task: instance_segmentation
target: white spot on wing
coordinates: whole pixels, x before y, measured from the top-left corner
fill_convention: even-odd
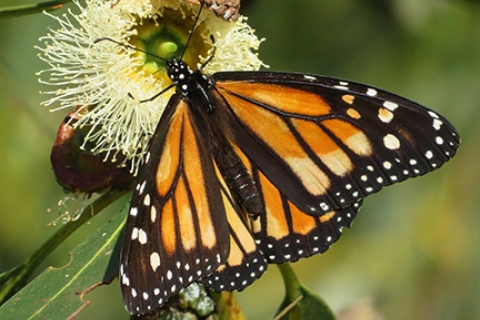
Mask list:
[[[136,207],[132,207],[130,210],[130,215],[133,216],[137,216],[138,212],[138,208]]]
[[[388,170],[392,168],[392,166],[391,162],[387,161],[384,161],[383,164],[384,168]]]
[[[390,101],[385,101],[383,104],[384,107],[393,112],[393,111],[399,107],[398,104],[394,103]]]
[[[150,206],[150,195],[148,194],[146,194],[144,198],[143,204],[146,206]]]
[[[378,118],[384,123],[390,123],[393,118],[393,114],[391,111],[384,108],[379,108],[378,114]]]
[[[444,123],[440,120],[436,119],[434,119],[433,124],[434,129],[439,130],[440,130],[441,126]]]
[[[313,76],[307,75],[303,75],[303,77],[307,80],[311,81],[315,81],[317,79]]]
[[[148,241],[146,232],[143,229],[139,229],[138,234],[138,239],[139,241],[142,245],[147,243],[147,241]]]
[[[155,207],[156,206],[151,206],[150,215],[152,224],[153,223],[154,223],[156,219],[157,215],[157,211]]]
[[[147,165],[149,163],[150,157],[150,153],[149,151],[146,155],[145,162]]]
[[[146,184],[146,180],[140,185],[139,190],[139,194],[143,194],[143,193],[145,189]]]
[[[160,257],[158,253],[156,252],[155,252],[150,255],[150,264],[152,268],[152,269],[155,273],[156,269],[160,266]]]
[[[385,147],[391,150],[395,150],[399,148],[400,146],[400,142],[397,137],[391,134],[388,134],[384,136],[383,140]]]
[[[138,227],[137,229],[136,227],[132,229],[131,238],[131,240],[134,240],[138,238],[138,230],[139,232]]]
[[[428,111],[429,115],[434,118],[438,119],[439,117],[436,113],[432,111]]]
[[[377,95],[378,93],[375,89],[371,88],[368,88],[367,92],[366,93],[367,95],[372,96],[372,97]]]
[[[330,209],[330,208],[325,202],[321,202],[323,203],[320,203],[320,206],[323,211],[326,211]]]
[[[127,286],[130,286],[130,282],[129,278],[125,275],[123,275],[121,276],[122,284],[123,284]]]

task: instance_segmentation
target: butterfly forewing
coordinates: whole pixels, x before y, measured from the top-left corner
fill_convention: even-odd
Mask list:
[[[438,168],[454,155],[459,145],[459,136],[446,119],[426,108],[399,96],[368,86],[326,77],[296,74],[264,72],[224,72],[213,75],[217,92],[222,98],[231,115],[229,124],[233,133],[232,138],[251,160],[285,196],[289,200],[302,211],[314,215],[320,215],[351,206],[364,197],[378,191],[384,186],[398,182],[410,177],[421,175]]]
[[[122,293],[128,309],[131,313],[143,314],[163,304],[182,288],[195,281],[212,273],[227,260],[229,249],[229,229],[226,218],[226,210],[223,197],[208,148],[196,124],[192,119],[185,101],[172,97],[154,136],[142,171],[132,199],[129,219],[127,223],[120,270],[120,279],[122,286]]]

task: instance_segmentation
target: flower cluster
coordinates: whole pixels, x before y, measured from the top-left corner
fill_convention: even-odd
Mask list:
[[[234,70],[258,70],[262,64],[254,52],[261,42],[241,17],[235,22],[228,22],[220,19],[208,10],[203,10],[191,40],[187,43],[199,6],[175,0],[123,0],[110,2],[102,0],[87,0],[85,6],[75,3],[80,12],[76,14],[71,11],[61,17],[50,16],[60,24],[60,28],[41,38],[45,45],[40,48],[40,58],[49,64],[50,68],[39,72],[41,82],[55,88],[42,93],[53,96],[42,104],[53,107],[53,111],[65,109],[76,110],[72,118],[78,119],[70,124],[76,129],[88,128],[81,147],[102,156],[104,160],[116,163],[121,166],[129,165],[131,173],[136,174],[147,150],[149,142],[161,115],[173,91],[154,97],[171,83],[164,67],[164,59],[181,58],[194,69],[200,65],[212,54],[212,47],[216,47],[215,57],[203,68],[206,73]],[[97,41],[102,38],[114,41]]]

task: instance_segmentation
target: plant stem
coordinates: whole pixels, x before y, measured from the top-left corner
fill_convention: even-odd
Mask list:
[[[51,11],[56,10],[62,8],[64,4],[71,2],[73,0],[56,0],[35,4],[23,5],[0,8],[0,18],[14,17],[36,13],[40,13],[44,11]]]
[[[279,264],[278,267],[281,273],[284,280],[286,295],[290,301],[294,301],[296,299],[302,294],[301,291],[300,284],[297,277],[289,263],[284,263],[286,264]]]

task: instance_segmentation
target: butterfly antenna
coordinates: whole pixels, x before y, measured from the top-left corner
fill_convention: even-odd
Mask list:
[[[204,0],[200,0],[200,8],[194,21],[193,25],[186,43],[179,58],[181,61],[188,47],[192,37],[197,25],[203,8],[204,2]]]
[[[135,51],[143,53],[150,56],[161,60],[165,62],[168,62],[168,60],[164,58],[146,51],[136,47],[119,42],[111,38],[107,37],[100,37],[102,38],[98,38],[92,43],[96,44],[103,41],[109,41],[118,45],[126,48],[135,50]]]
[[[168,86],[153,96],[149,98],[138,101],[141,103],[149,102],[154,100],[161,95],[177,85],[178,83],[179,82],[174,82]]]

